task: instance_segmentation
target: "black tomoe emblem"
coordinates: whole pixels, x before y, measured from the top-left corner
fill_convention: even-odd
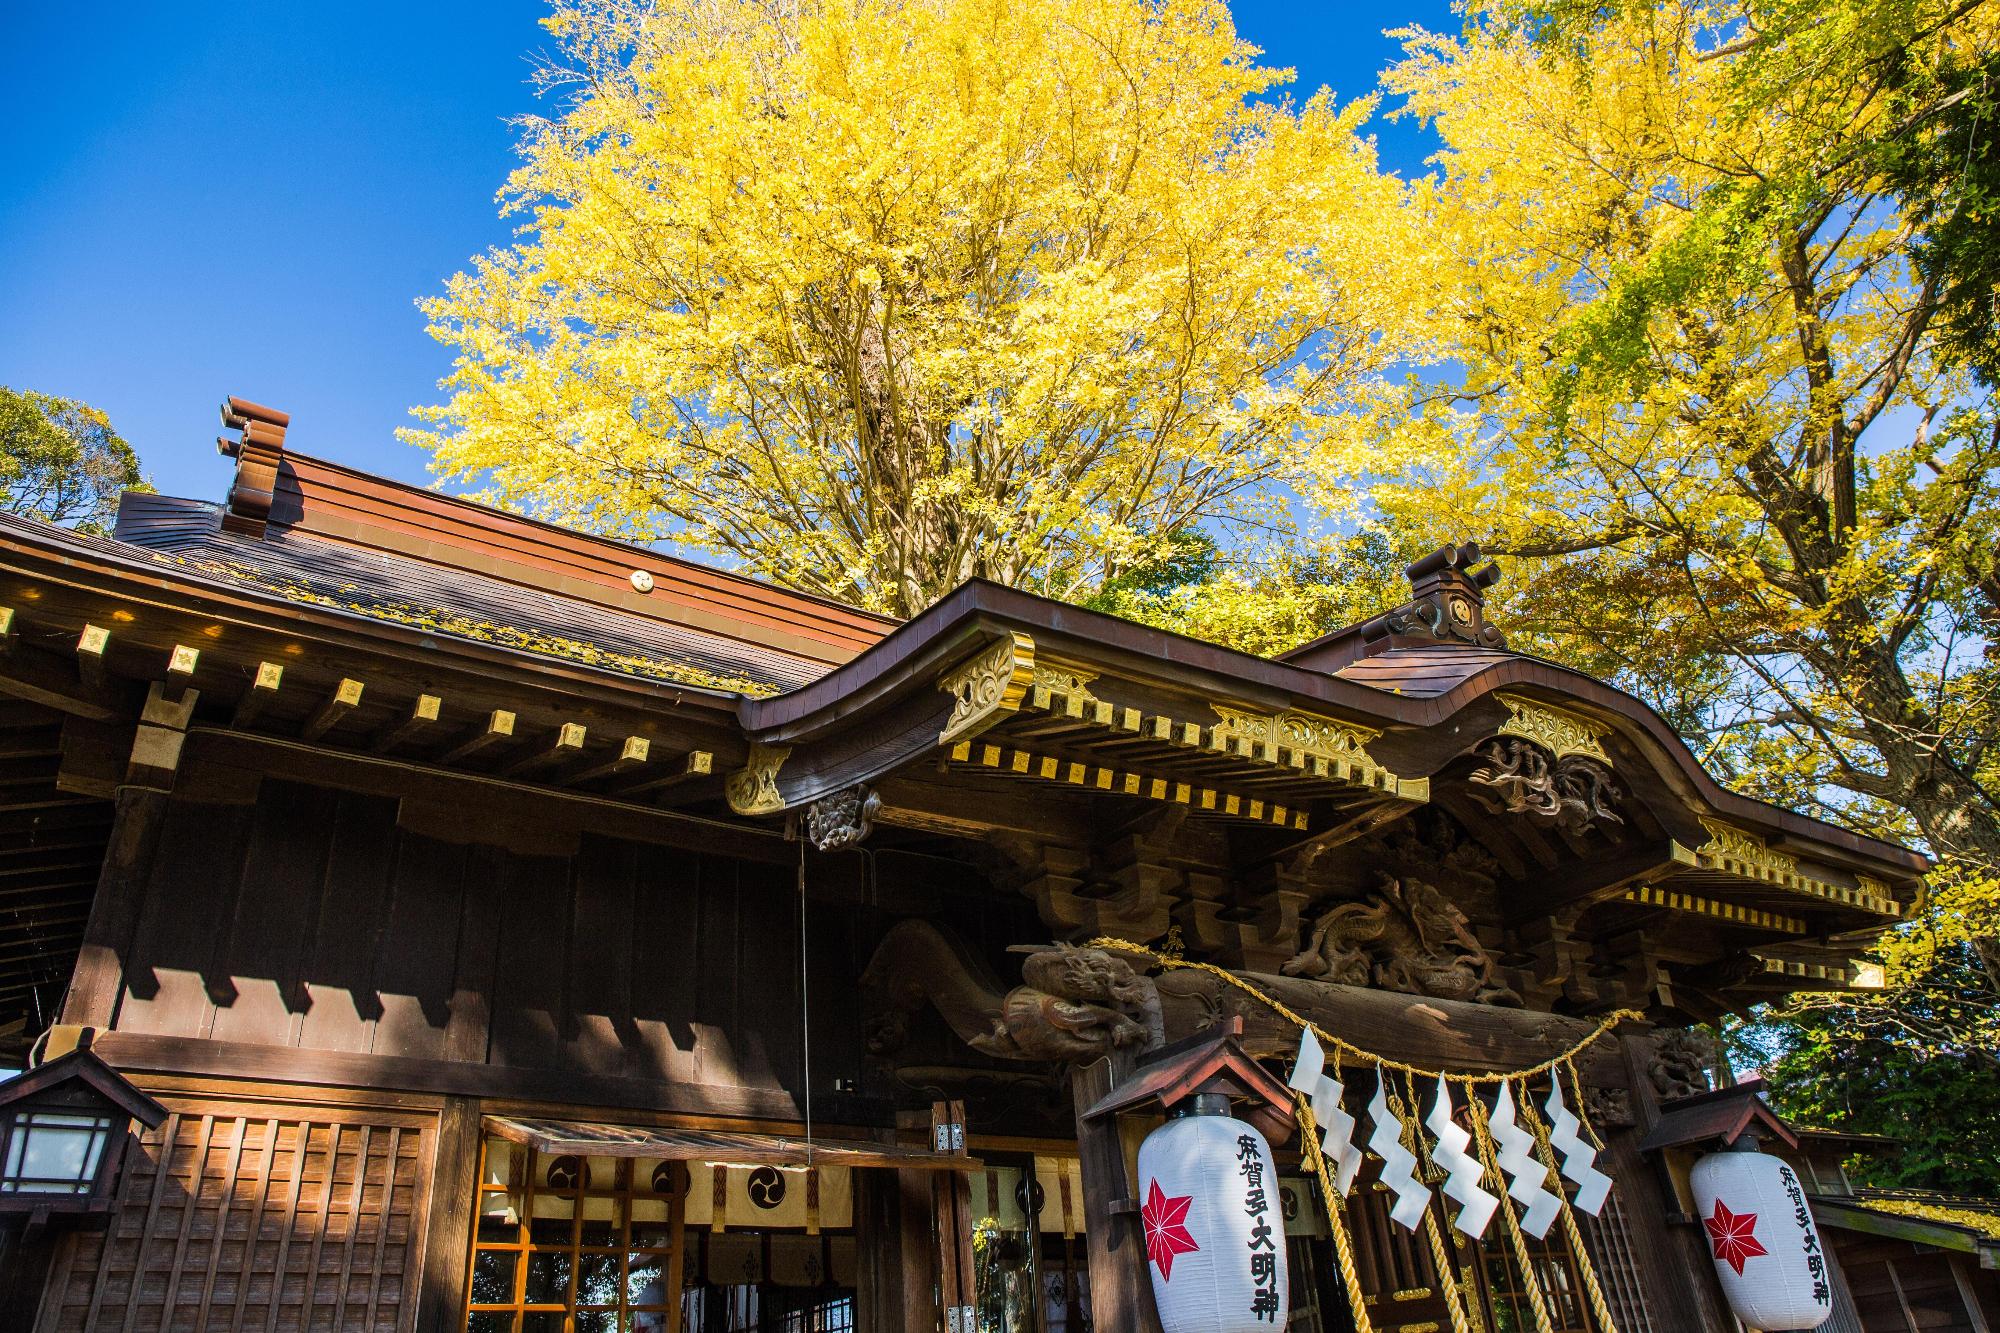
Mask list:
[[[752,1202],[759,1208],[769,1210],[778,1208],[784,1199],[787,1187],[783,1173],[772,1167],[757,1167],[751,1174],[747,1183],[747,1191]]]

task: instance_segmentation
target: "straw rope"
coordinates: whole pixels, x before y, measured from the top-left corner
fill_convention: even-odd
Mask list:
[[[1345,1222],[1345,1200],[1337,1193],[1319,1142],[1318,1129],[1305,1094],[1295,1092],[1295,1113],[1301,1132],[1305,1154],[1320,1184],[1335,1244],[1338,1265],[1348,1297],[1356,1333],[1375,1333],[1364,1299],[1351,1241]]]
[[[1218,965],[1178,958],[1114,937],[1098,937],[1087,942],[1083,947],[1121,952],[1146,958],[1163,969],[1204,971],[1251,996],[1281,1017],[1315,1034],[1323,1044],[1369,1065],[1468,1085],[1497,1084],[1505,1080],[1534,1078],[1569,1062],[1622,1022],[1644,1020],[1642,1012],[1623,1008],[1606,1015],[1591,1033],[1562,1052],[1535,1065],[1516,1070],[1474,1073],[1455,1073],[1423,1068],[1371,1052],[1325,1030],[1251,983]]]
[[[1424,1217],[1424,1228],[1432,1258],[1454,1333],[1474,1333],[1441,1231],[1438,1216],[1441,1204],[1437,1207],[1426,1206]],[[1412,1076],[1405,1072],[1405,1084],[1408,1097],[1407,1118],[1403,1097],[1391,1092],[1388,1099],[1390,1109],[1398,1118],[1406,1132],[1405,1144],[1418,1157],[1422,1179],[1428,1187],[1437,1175],[1416,1111],[1419,1103]]]
[[[1618,1333],[1617,1325],[1612,1316],[1593,1263],[1590,1259],[1567,1192],[1562,1185],[1548,1127],[1524,1089],[1521,1101],[1526,1119],[1532,1128],[1538,1145],[1540,1158],[1556,1179],[1555,1190],[1561,1200],[1561,1214],[1593,1313],[1604,1333]]]
[[[1485,1106],[1474,1096],[1467,1100],[1476,1131],[1475,1137],[1486,1171],[1492,1178],[1500,1201],[1499,1206],[1522,1279],[1521,1286],[1528,1296],[1537,1333],[1554,1333],[1554,1328],[1512,1199],[1506,1192],[1507,1181],[1496,1160]]]

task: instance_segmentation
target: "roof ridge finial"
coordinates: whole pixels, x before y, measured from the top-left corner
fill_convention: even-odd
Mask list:
[[[223,427],[240,432],[240,438],[217,437],[218,452],[237,461],[237,468],[222,518],[223,529],[258,538],[265,536],[274,499],[277,475],[282,462],[290,414],[230,395],[222,404],[220,414]]]
[[[1467,541],[1457,545],[1445,545],[1409,565],[1405,571],[1412,588],[1412,599],[1364,627],[1364,637],[1428,638],[1440,641],[1458,641],[1480,647],[1496,649],[1505,648],[1505,637],[1484,618],[1485,591],[1499,581],[1502,572],[1492,560],[1483,560],[1483,553],[1477,542]]]

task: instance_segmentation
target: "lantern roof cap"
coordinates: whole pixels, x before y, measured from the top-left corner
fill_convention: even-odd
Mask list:
[[[66,1084],[88,1088],[112,1106],[148,1128],[157,1127],[167,1116],[166,1108],[137,1087],[87,1047],[81,1047],[29,1069],[0,1085],[0,1110],[35,1099]]]
[[[1672,1147],[1701,1146],[1718,1142],[1727,1148],[1751,1132],[1775,1138],[1793,1150],[1799,1147],[1798,1135],[1762,1097],[1766,1084],[1760,1079],[1663,1103],[1660,1118],[1639,1144],[1642,1151],[1650,1152]]]
[[[1145,1056],[1139,1068],[1124,1082],[1083,1113],[1083,1119],[1091,1120],[1122,1112],[1164,1112],[1201,1093],[1220,1093],[1252,1103],[1242,1114],[1275,1145],[1287,1141],[1293,1128],[1292,1095],[1284,1082],[1241,1049],[1242,1017],[1232,1016],[1224,1022]]]

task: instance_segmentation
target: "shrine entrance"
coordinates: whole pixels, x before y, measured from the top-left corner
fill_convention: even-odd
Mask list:
[[[958,1173],[974,1165],[967,1158],[887,1145],[795,1141],[771,1136],[488,1117],[481,1150],[466,1291],[467,1333],[848,1333],[860,1326],[854,1191],[859,1172],[884,1167]]]

